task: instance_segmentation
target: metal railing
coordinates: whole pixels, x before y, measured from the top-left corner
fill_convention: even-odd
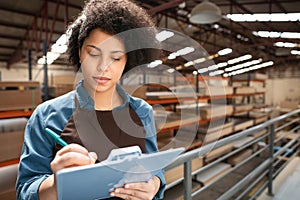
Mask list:
[[[258,166],[251,172],[219,197],[218,200],[224,200],[232,198],[239,191],[244,188],[243,192],[237,197],[234,199],[240,199],[256,186],[264,177],[268,176],[268,180],[253,194],[251,198],[258,196],[267,186],[268,188],[268,194],[273,195],[273,179],[285,166],[288,163],[283,164],[274,174],[274,168],[281,160],[274,162],[279,155],[285,156],[289,153],[284,151],[289,148],[298,151],[299,145],[296,141],[300,138],[300,134],[296,137],[292,139],[274,154],[274,144],[289,134],[299,129],[300,127],[299,123],[300,121],[300,108],[291,112],[287,113],[245,130],[217,141],[187,152],[181,155],[172,163],[165,168],[165,171],[184,164],[184,177],[181,178],[167,185],[167,189],[168,189],[182,182],[184,183],[184,200],[190,200],[195,196],[215,183],[222,178],[259,154],[263,151],[269,149],[269,154],[267,159]],[[236,165],[224,174],[220,176],[213,181],[197,190],[192,193],[192,177],[198,174],[242,150],[258,142],[268,137],[268,143],[265,147],[254,153],[246,159]],[[204,155],[213,150],[230,143],[239,139],[258,132],[266,128],[269,130],[263,135],[255,139],[243,146],[225,155],[210,163],[205,165],[192,173],[192,160]],[[298,125],[295,127],[286,134],[280,137],[275,140],[275,133],[292,124]],[[297,117],[291,121],[286,123],[276,129],[274,124],[295,116]],[[252,179],[256,177],[254,181]]]

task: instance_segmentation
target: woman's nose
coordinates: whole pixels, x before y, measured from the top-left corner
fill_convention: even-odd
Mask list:
[[[99,61],[97,65],[97,70],[103,72],[107,70],[110,65],[113,61],[112,61],[109,59],[106,59]]]

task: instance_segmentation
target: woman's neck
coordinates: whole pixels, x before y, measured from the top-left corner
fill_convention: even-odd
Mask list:
[[[122,105],[122,99],[118,93],[116,89],[116,87],[115,87],[110,90],[103,92],[96,92],[94,96],[95,108],[95,110],[111,110],[115,107]]]

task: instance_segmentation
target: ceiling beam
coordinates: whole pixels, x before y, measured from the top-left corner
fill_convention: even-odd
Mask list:
[[[0,48],[7,49],[15,49],[16,47],[17,46],[7,45],[2,45],[4,44],[0,45]]]
[[[57,4],[58,3],[61,5],[65,5],[68,7],[80,10],[84,9],[83,8],[82,6],[79,6],[75,4],[69,3],[69,0],[66,5],[65,2],[64,1],[66,0],[59,0],[61,1],[53,0],[47,0],[48,2]],[[83,0],[82,2],[84,2]]]
[[[154,7],[149,10],[148,9],[148,13],[151,15],[154,15],[155,14],[171,8],[175,7],[181,3],[185,1],[186,0],[174,0],[169,2],[168,2],[158,6]]]
[[[9,8],[7,8],[1,7],[1,4],[0,6],[0,10],[13,13],[15,14],[26,15],[24,16],[35,17],[42,18],[42,15],[40,14],[37,15],[36,13],[33,13],[20,10]],[[56,22],[57,21],[64,23],[64,19],[60,18],[56,18]],[[54,17],[50,16],[48,16],[49,21],[50,20],[54,20]]]
[[[14,40],[22,40],[23,38],[23,37],[8,35],[7,35],[0,33],[0,38]]]

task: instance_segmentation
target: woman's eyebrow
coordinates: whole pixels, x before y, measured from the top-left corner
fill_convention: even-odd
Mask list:
[[[122,50],[115,50],[110,52],[113,54],[118,53],[127,54]]]
[[[88,45],[86,46],[91,47],[99,51],[102,51],[100,48],[94,45]]]
[[[123,50],[114,50],[110,52],[114,54],[116,53],[119,53],[126,54]],[[102,51],[101,48],[98,47],[94,45],[87,45],[87,46],[95,49],[99,51]]]

